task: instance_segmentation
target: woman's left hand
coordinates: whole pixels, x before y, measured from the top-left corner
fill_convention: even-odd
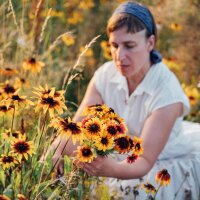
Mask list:
[[[94,159],[91,163],[82,163],[75,161],[75,164],[79,167],[83,169],[88,175],[93,176],[99,176],[110,177],[114,177],[115,175],[115,170],[117,167],[118,162],[109,156],[108,157],[104,156],[98,156],[98,157]]]

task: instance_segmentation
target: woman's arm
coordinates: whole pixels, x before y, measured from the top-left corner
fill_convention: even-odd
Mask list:
[[[146,120],[142,132],[141,137],[143,141],[143,145],[144,151],[140,158],[134,163],[130,164],[125,160],[121,162],[118,162],[111,158],[106,158],[98,157],[95,161],[90,164],[83,164],[83,168],[87,173],[91,175],[100,176],[113,177],[123,179],[131,179],[143,177],[144,175],[148,173],[153,166],[156,160],[166,144],[172,129],[177,117],[181,116],[183,109],[181,103],[176,103],[157,110],[150,115]]]

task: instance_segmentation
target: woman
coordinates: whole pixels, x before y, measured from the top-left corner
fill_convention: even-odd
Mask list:
[[[95,72],[94,76],[90,82],[83,100],[74,118],[75,122],[81,120],[80,116],[84,108],[89,105],[104,103],[115,110],[125,121],[129,130],[129,134],[142,137],[144,151],[141,157],[132,164],[127,163],[121,156],[116,159],[109,157],[98,157],[91,164],[83,163],[79,164],[88,175],[97,176],[110,177],[106,181],[111,191],[117,191],[118,197],[125,199],[133,199],[133,192],[125,196],[126,188],[132,188],[138,181],[142,177],[155,185],[155,175],[161,169],[166,168],[171,175],[171,182],[169,186],[159,189],[156,199],[169,200],[176,198],[182,200],[187,197],[194,200],[198,200],[199,195],[200,175],[197,170],[200,168],[200,152],[195,146],[193,137],[199,138],[200,126],[190,123],[183,123],[182,119],[189,111],[189,102],[174,74],[163,64],[160,54],[154,49],[156,41],[156,26],[152,15],[147,8],[139,4],[132,2],[125,2],[115,10],[108,23],[107,30],[113,61],[106,63]],[[65,150],[67,154],[72,154],[75,147],[69,140]],[[66,142],[64,137],[54,157],[55,160],[60,154]],[[185,128],[189,129],[186,135]],[[141,195],[139,199],[145,198]]]

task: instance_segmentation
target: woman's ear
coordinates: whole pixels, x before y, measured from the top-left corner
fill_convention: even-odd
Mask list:
[[[153,35],[151,35],[148,39],[147,43],[148,41],[148,51],[150,52],[154,49],[155,43],[155,36]]]

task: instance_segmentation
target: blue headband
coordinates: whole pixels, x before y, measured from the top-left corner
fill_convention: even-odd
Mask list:
[[[143,23],[150,34],[155,34],[155,31],[153,25],[154,23],[151,15],[149,10],[146,7],[136,3],[132,2],[127,2],[123,3],[118,7],[116,9],[113,14],[113,15],[117,14],[124,13],[130,14],[137,18],[137,19]],[[162,57],[160,53],[154,49],[153,49],[150,54],[150,56],[152,63],[158,63],[162,61]]]
[[[126,3],[122,3],[114,12],[113,15],[121,13],[125,13],[130,14],[137,18],[137,19],[143,23],[149,32],[149,33],[153,34],[154,30],[153,29],[153,23],[152,18],[147,8],[139,4],[132,2],[124,2]]]

